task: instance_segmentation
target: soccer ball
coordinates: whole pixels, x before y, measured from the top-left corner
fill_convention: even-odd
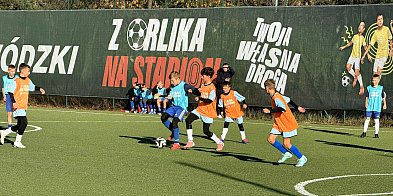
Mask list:
[[[146,32],[147,25],[146,24],[142,19],[138,18],[136,19],[135,19],[129,24],[127,34],[127,40],[130,47],[134,50],[139,50],[143,48],[143,44]]]
[[[166,146],[166,140],[164,138],[160,137],[159,137],[154,141],[156,142],[156,146],[159,148],[162,148]]]
[[[348,86],[350,82],[350,78],[348,76],[344,76],[343,75],[342,79],[341,83],[342,81],[342,86],[346,87],[347,86]]]

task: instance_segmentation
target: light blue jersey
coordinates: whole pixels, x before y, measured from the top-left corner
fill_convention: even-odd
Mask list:
[[[183,109],[187,111],[188,103],[188,98],[187,93],[185,90],[185,84],[187,84],[183,81],[182,80],[179,84],[171,88],[171,90],[169,94],[172,98],[173,99],[172,102],[174,106],[179,106],[183,108]]]
[[[166,88],[158,88],[157,86],[157,94],[164,95],[165,97],[166,93]]]
[[[366,111],[370,111],[381,112],[383,95],[383,86],[378,85],[377,87],[374,87],[370,85],[367,87],[368,95],[368,103]]]
[[[9,92],[13,92],[13,89],[15,89],[15,79],[19,77],[18,75],[15,75],[14,78],[10,78],[8,77],[10,76],[6,75],[1,79],[3,79],[3,83],[4,93],[6,96],[8,93]]]

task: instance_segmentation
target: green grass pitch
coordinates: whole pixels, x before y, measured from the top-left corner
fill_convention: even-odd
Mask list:
[[[369,128],[368,136],[362,140],[359,136],[363,127],[350,127],[309,124],[300,124],[298,135],[292,141],[308,158],[308,163],[302,168],[294,167],[296,160],[295,156],[284,164],[274,164],[282,155],[266,142],[273,121],[259,121],[245,119],[245,128],[250,144],[241,144],[237,125],[231,124],[223,152],[215,152],[216,144],[204,136],[200,120],[194,123],[194,140],[197,146],[189,150],[172,151],[168,148],[160,149],[156,148],[154,139],[161,136],[166,138],[170,134],[162,124],[158,115],[143,115],[114,112],[36,108],[29,108],[28,113],[29,125],[22,141],[27,149],[18,149],[11,147],[16,135],[11,133],[6,139],[6,144],[0,147],[0,168],[2,175],[0,186],[0,195],[183,195],[187,194],[196,195],[299,195],[308,193],[316,195],[339,195],[393,193],[393,129],[381,128],[380,139],[373,139],[373,127]],[[210,129],[218,135],[222,133],[223,119],[217,119]],[[310,180],[300,194],[295,188],[296,184]],[[181,123],[181,142],[186,143],[185,124]],[[6,116],[4,111],[2,127],[6,125]],[[314,180],[337,176],[341,177],[323,180]]]

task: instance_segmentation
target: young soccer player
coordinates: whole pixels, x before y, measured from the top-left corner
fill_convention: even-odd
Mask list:
[[[274,113],[274,122],[273,127],[268,137],[268,142],[271,144],[281,152],[282,152],[283,156],[277,163],[282,163],[291,158],[293,153],[298,159],[298,163],[297,161],[296,167],[301,167],[307,162],[307,158],[297,149],[298,148],[290,143],[292,137],[297,135],[297,128],[299,127],[288,105],[288,103],[298,110],[300,112],[305,112],[305,109],[297,105],[291,100],[287,97],[283,96],[275,90],[275,83],[273,79],[269,79],[264,82],[266,93],[270,95],[272,99],[271,103],[273,108],[270,110],[266,108],[262,109],[264,113]],[[277,135],[282,135],[283,137],[284,147],[280,142],[276,140]]]
[[[23,63],[19,66],[20,72],[20,77],[15,80],[15,84],[14,88],[9,91],[8,93],[13,104],[14,110],[13,115],[17,120],[17,124],[9,129],[1,131],[1,143],[4,144],[4,140],[7,135],[13,131],[18,133],[17,134],[14,144],[14,147],[21,148],[27,148],[21,143],[22,137],[26,128],[28,123],[26,113],[28,103],[28,99],[29,91],[39,90],[42,94],[46,94],[44,89],[34,85],[28,76],[30,75],[30,67]]]
[[[374,74],[372,80],[372,85],[369,85],[367,88],[366,98],[365,102],[366,114],[366,119],[364,124],[364,128],[363,132],[360,137],[365,138],[366,134],[371,117],[372,118],[374,118],[375,124],[375,133],[374,138],[379,138],[379,122],[381,110],[381,105],[383,101],[383,109],[386,109],[386,94],[383,89],[383,86],[379,85],[380,77],[378,74]]]
[[[156,99],[157,107],[157,113],[161,114],[161,106],[162,108],[162,113],[165,113],[166,111],[166,106],[167,102],[166,95],[167,97],[166,88],[163,87],[163,85],[162,81],[160,81],[157,83],[157,87],[154,89],[153,93],[155,94],[154,97],[155,101]]]
[[[363,35],[361,34],[364,32],[365,28],[365,24],[364,22],[360,22],[358,29],[358,34],[354,35],[351,41],[347,44],[346,45],[339,48],[341,50],[343,50],[348,47],[353,45],[351,54],[347,62],[347,63],[346,67],[348,72],[352,75],[354,79],[353,82],[352,87],[355,87],[357,81],[359,81],[360,88],[359,92],[359,96],[364,94],[364,89],[363,85],[362,76],[360,73],[360,67],[361,49],[362,45],[366,51],[366,48],[367,50],[365,39]],[[354,72],[353,67],[355,67],[355,71]]]
[[[172,137],[173,135],[174,143],[171,148],[173,150],[177,150],[181,148],[180,143],[179,145],[180,139],[180,131],[178,125],[178,123],[183,121],[184,116],[187,112],[188,102],[188,93],[195,92],[195,88],[191,85],[186,83],[180,79],[180,74],[177,72],[172,72],[169,77],[172,87],[168,97],[168,99],[172,101],[172,105],[162,114],[161,119],[162,122],[172,133],[170,137]],[[169,120],[170,116],[173,119],[171,123]]]
[[[381,78],[382,74],[382,69],[388,57],[389,56],[393,57],[393,50],[392,35],[388,27],[384,26],[383,23],[383,15],[378,13],[377,18],[377,31],[376,29],[367,48],[361,59],[362,64],[364,63],[364,59],[365,57],[368,53],[372,45],[373,46],[376,42],[378,46],[375,58],[373,70],[374,74],[378,74]],[[371,58],[369,54],[368,57],[371,62]],[[390,53],[389,51],[390,48]]]
[[[220,96],[218,107],[223,108],[225,118],[223,132],[222,130],[221,140],[224,141],[228,131],[229,124],[234,122],[236,120],[238,125],[242,141],[242,143],[246,144],[250,143],[248,139],[246,139],[245,131],[243,125],[243,112],[242,110],[247,108],[246,102],[244,97],[236,91],[232,90],[231,91],[231,86],[230,82],[227,81],[222,83],[223,92]],[[243,106],[240,105],[239,102],[243,104]]]
[[[213,118],[217,118],[216,105],[216,98],[215,87],[213,83],[212,84],[212,79],[214,72],[213,68],[209,67],[206,67],[201,70],[202,79],[203,83],[199,90],[197,100],[199,103],[196,109],[192,111],[186,119],[186,124],[188,140],[187,144],[183,147],[186,149],[192,148],[195,144],[193,141],[192,132],[193,134],[192,126],[192,122],[198,119],[201,119],[203,123],[203,133],[216,142],[217,146],[216,151],[223,151],[224,144],[216,135],[209,130],[210,126],[213,122]]]
[[[6,104],[6,108],[8,125],[8,129],[11,129],[12,125],[12,111],[13,113],[12,107],[12,103],[9,95],[8,92],[10,92],[10,89],[13,89],[15,85],[15,79],[18,78],[18,75],[15,75],[16,69],[14,65],[9,65],[8,68],[8,74],[2,77],[3,85],[2,91],[3,95],[3,100]]]

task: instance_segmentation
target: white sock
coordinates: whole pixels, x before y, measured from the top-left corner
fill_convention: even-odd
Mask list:
[[[350,69],[349,73],[354,77],[355,77],[355,73],[353,69]]]
[[[23,135],[21,135],[17,134],[15,141],[16,142],[21,142],[22,138]]]
[[[222,135],[221,134],[221,139],[225,140],[226,136],[228,132],[228,128],[223,128]]]
[[[214,143],[221,144],[222,144],[222,141],[213,133],[212,137],[210,138],[216,142]]]
[[[361,74],[359,74],[358,79],[358,80],[360,87],[363,87],[363,83]]]
[[[370,120],[368,117],[365,121],[364,126],[364,131],[362,132],[366,133],[369,125]]]
[[[3,130],[4,137],[11,133],[12,132],[11,128],[7,128],[9,129]]]
[[[246,139],[245,131],[240,131],[241,136],[242,140]]]
[[[193,141],[193,135],[192,137],[193,131],[192,129],[187,129],[187,133],[188,141]]]
[[[374,119],[375,123],[375,134],[378,134],[379,132],[379,127],[380,123],[379,125],[379,119]]]

